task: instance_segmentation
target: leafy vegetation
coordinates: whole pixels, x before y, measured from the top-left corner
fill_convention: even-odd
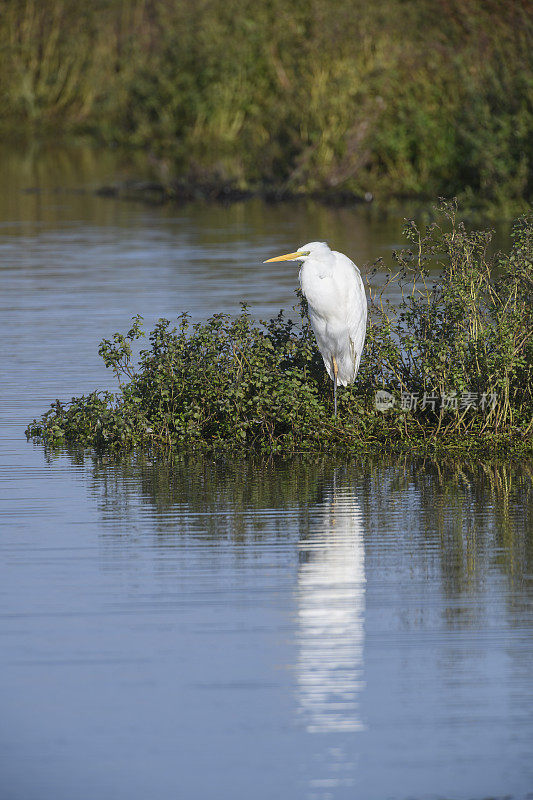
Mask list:
[[[494,0],[449,0],[436,4],[432,0],[365,2],[361,0],[225,0],[93,0],[91,4],[67,0],[4,0],[0,17],[0,116],[4,130],[27,128],[30,133],[88,133],[103,141],[145,147],[170,193],[176,176],[245,188],[258,185],[280,187],[294,191],[412,196],[463,195],[466,199],[493,204],[507,212],[523,206],[533,192],[533,20],[527,0],[505,3]]]
[[[99,351],[106,365],[115,372],[119,382],[118,394],[96,392],[64,403],[57,401],[43,417],[29,426],[26,434],[54,445],[66,441],[116,451],[145,447],[183,450],[240,451],[293,454],[297,453],[382,451],[510,453],[533,452],[533,217],[522,217],[514,225],[512,250],[506,254],[489,255],[490,231],[469,232],[456,219],[455,203],[444,203],[441,224],[433,223],[424,233],[410,220],[404,229],[411,246],[394,255],[394,270],[378,294],[369,288],[371,312],[361,370],[354,385],[340,392],[338,417],[334,420],[331,388],[301,301],[302,319],[297,325],[282,314],[266,323],[255,323],[245,307],[236,319],[219,313],[204,323],[192,324],[185,313],[174,327],[169,320],[160,320],[149,336],[149,347],[141,351],[138,367],[132,361],[133,344],[144,336],[141,317],[135,317],[129,332],[103,340]],[[376,407],[376,392],[387,390],[392,395],[393,405],[385,411]],[[401,303],[393,305],[385,298],[392,284],[402,292]],[[441,276],[433,283],[429,283],[428,263],[441,265]]]

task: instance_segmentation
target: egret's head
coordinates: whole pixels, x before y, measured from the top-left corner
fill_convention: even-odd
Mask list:
[[[304,261],[310,257],[319,257],[328,255],[331,252],[327,242],[310,242],[298,248],[298,250],[287,254],[268,259],[262,263],[267,263],[279,261]]]

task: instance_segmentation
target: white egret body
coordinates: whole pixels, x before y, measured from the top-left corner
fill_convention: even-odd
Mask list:
[[[263,263],[292,260],[301,262],[300,277],[302,292],[308,303],[310,321],[328,374],[334,383],[334,396],[335,416],[337,408],[336,396],[337,384],[345,386],[353,382],[358,370],[366,335],[367,303],[363,282],[359,270],[351,260],[340,252],[332,251],[325,242],[312,242],[302,246],[295,252],[269,259]]]

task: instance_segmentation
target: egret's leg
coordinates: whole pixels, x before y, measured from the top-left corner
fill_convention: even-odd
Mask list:
[[[337,413],[337,381],[338,369],[335,357],[333,355],[332,359],[332,363],[334,375],[334,416],[336,419]]]

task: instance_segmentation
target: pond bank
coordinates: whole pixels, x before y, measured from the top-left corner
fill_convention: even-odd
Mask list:
[[[259,199],[268,203],[291,202],[302,200],[310,200],[332,206],[347,206],[373,202],[373,196],[369,191],[365,197],[352,192],[318,191],[293,191],[284,186],[261,185],[248,188],[241,188],[235,184],[212,180],[202,180],[177,178],[166,183],[154,181],[130,180],[118,183],[104,185],[95,190],[98,196],[140,201],[155,204],[168,202],[182,204],[198,201],[207,202],[217,202],[227,204],[255,199]]]
[[[284,186],[297,193],[331,192],[364,197],[368,192],[379,198],[460,195],[465,206],[478,200],[508,216],[524,209],[531,198],[533,119],[531,100],[533,20],[526,2],[504,3],[470,0],[463,4],[389,0],[376,4],[350,0],[289,5],[281,0],[254,2],[243,0],[204,4],[112,0],[81,8],[70,0],[55,0],[54,4],[5,0],[0,21],[0,68],[3,90],[0,100],[1,133],[26,131],[29,138],[85,135],[91,141],[143,151],[171,176],[193,172],[246,189],[258,184]]]

